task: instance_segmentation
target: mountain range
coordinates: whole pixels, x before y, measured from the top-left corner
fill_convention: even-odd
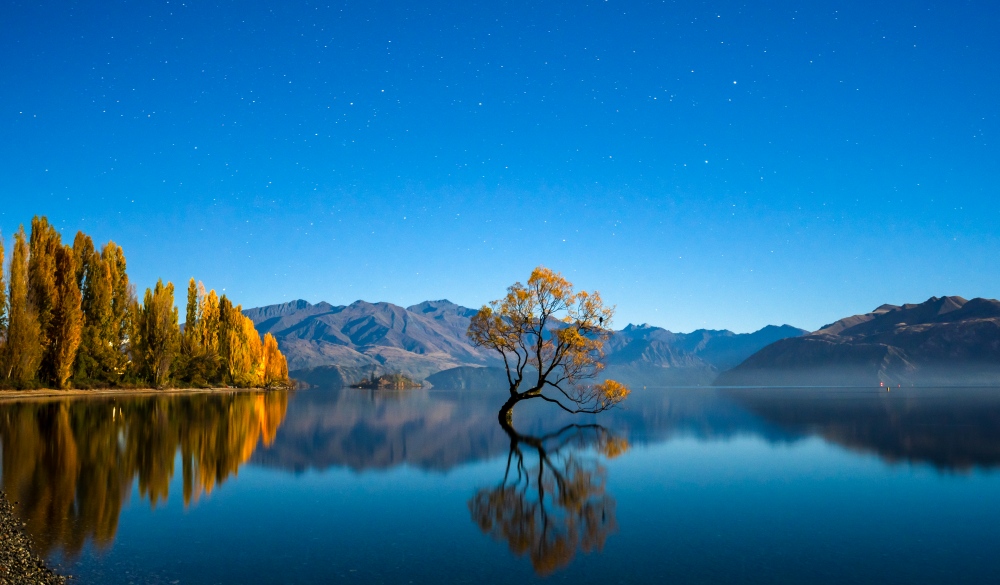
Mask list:
[[[423,302],[406,308],[385,302],[371,303],[360,301],[344,306],[298,301],[245,310],[260,332],[274,334],[287,358],[293,377],[308,384],[338,386],[356,382],[374,370],[399,372],[439,387],[455,388],[501,384],[504,377],[498,356],[473,345],[466,336],[470,319],[477,311],[445,300]],[[806,331],[786,325],[766,327],[754,333],[738,334],[724,330],[700,330],[685,334],[647,325],[629,325],[613,335],[606,347],[608,365],[603,375],[634,385],[708,385],[719,375],[766,346],[781,339],[803,335]]]
[[[883,305],[868,313],[844,318],[807,335],[775,341],[715,380],[718,385],[815,386],[820,385],[936,385],[991,384],[1000,379],[1000,301],[980,298],[969,300],[957,296],[931,297],[921,304]]]

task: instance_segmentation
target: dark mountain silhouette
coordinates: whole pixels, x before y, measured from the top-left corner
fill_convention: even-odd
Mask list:
[[[929,385],[991,384],[1000,381],[1000,301],[979,298],[971,300],[954,297],[933,297],[921,304],[884,305],[870,313],[849,317],[828,325],[806,336],[777,341],[753,355],[740,365],[720,376],[716,382],[720,385],[772,385],[795,386],[824,385],[877,385],[882,382],[892,385]]]
[[[347,306],[335,306],[322,302],[314,305],[302,300],[243,311],[262,333],[273,333],[287,358],[294,378],[315,386],[335,386],[354,383],[371,374],[373,367],[380,373],[396,372],[446,388],[494,387],[506,380],[502,370],[475,371],[477,367],[501,367],[499,356],[472,345],[466,336],[470,320],[477,311],[443,300],[425,302],[405,308],[393,304],[358,301]],[[773,341],[807,332],[790,326],[769,326],[751,334],[736,334],[729,331],[699,330],[685,335],[646,325],[629,325],[612,337],[606,348],[608,354],[606,376],[635,385],[708,385],[722,371],[730,368]]]

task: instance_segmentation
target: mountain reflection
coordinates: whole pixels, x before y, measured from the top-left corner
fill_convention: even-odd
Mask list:
[[[756,436],[770,443],[786,443],[812,436],[858,451],[874,453],[887,462],[928,463],[943,471],[1000,467],[1000,388],[919,388],[883,390],[863,388],[652,388],[636,390],[625,406],[595,417],[568,415],[525,403],[518,412],[517,429],[526,435],[543,436],[550,429],[577,423],[599,423],[635,445],[663,443],[678,437],[691,437],[701,441],[725,440],[738,436]],[[511,439],[495,421],[494,411],[504,398],[502,393],[475,390],[386,392],[350,389],[311,389],[297,394],[273,443],[255,453],[252,460],[262,465],[294,471],[343,467],[355,470],[388,469],[407,464],[423,470],[447,470],[471,462],[506,456]]]
[[[569,425],[555,433],[537,437],[517,433],[513,428],[503,427],[511,442],[504,477],[497,486],[480,489],[468,503],[472,519],[484,533],[507,543],[511,552],[519,556],[528,555],[537,574],[547,575],[569,564],[579,549],[585,552],[600,551],[609,535],[616,531],[615,501],[606,491],[606,470],[597,457],[584,451],[588,446],[610,458],[628,451],[628,442],[597,425]]]
[[[229,478],[250,458],[258,443],[271,444],[284,417],[289,399],[286,391],[261,394],[242,393],[46,400],[0,403],[0,439],[2,443],[3,488],[10,500],[18,502],[18,511],[42,553],[48,553],[58,547],[66,554],[77,555],[89,539],[100,548],[110,546],[116,534],[120,512],[136,478],[140,495],[153,506],[166,501],[178,451],[182,468],[183,498],[186,506]]]
[[[254,453],[253,461],[262,465],[296,472],[342,467],[360,471],[408,465],[425,470],[443,471],[468,463],[507,455],[510,439],[496,422],[496,409],[506,398],[506,393],[484,390],[445,390],[425,389],[401,392],[373,390],[316,388],[297,393],[289,405],[287,417],[273,444]],[[635,390],[627,406],[595,416],[566,414],[547,405],[521,404],[516,415],[519,432],[539,436],[566,425],[598,422],[634,444],[661,442],[678,435],[711,439],[750,431],[768,433],[767,426],[712,388]]]
[[[1000,389],[996,388],[895,388],[887,389],[849,388],[756,388],[730,389],[725,392],[737,403],[793,436],[818,436],[829,442],[857,451],[873,453],[889,463],[903,462],[929,464],[942,471],[964,471],[973,468],[994,468],[1000,466]]]

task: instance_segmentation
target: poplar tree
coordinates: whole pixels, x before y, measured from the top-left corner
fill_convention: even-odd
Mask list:
[[[95,251],[93,240],[81,231],[78,231],[74,239],[73,248],[73,254],[76,265],[76,282],[81,291],[85,291],[85,281],[90,271],[90,263]]]
[[[108,264],[104,261],[100,253],[92,252],[87,267],[82,294],[82,309],[84,321],[81,343],[76,362],[76,374],[78,383],[89,384],[95,383],[110,384],[117,380],[114,371],[120,360],[120,346],[115,343],[116,334],[113,322],[112,291],[111,275]]]
[[[196,342],[197,327],[199,300],[198,286],[193,276],[189,281],[187,296],[186,314],[184,334],[184,338],[186,342],[193,346]]]
[[[204,287],[192,278],[189,282],[186,310],[186,319],[181,342],[181,352],[177,370],[181,378],[187,383],[194,386],[205,386],[214,375],[217,369],[214,355],[209,355],[202,342],[201,317],[201,302],[204,295]]]
[[[55,253],[55,286],[56,294],[51,325],[52,329],[50,341],[54,376],[53,380],[58,388],[66,388],[73,371],[73,366],[80,343],[83,323],[83,315],[81,309],[81,293],[77,284],[76,269],[73,251],[70,247],[58,247]]]
[[[15,236],[10,268],[10,277],[8,301],[9,305],[7,339],[3,356],[3,374],[12,385],[21,388],[32,385],[35,381],[41,358],[42,351],[39,325],[37,314],[29,300],[29,245],[22,225]]]
[[[180,336],[178,321],[178,311],[174,304],[174,287],[172,283],[165,285],[161,279],[153,290],[147,289],[138,317],[137,335],[138,351],[141,363],[141,372],[157,387],[164,387],[170,379],[171,368],[179,350]]]
[[[174,377],[190,384],[229,383],[239,386],[276,386],[287,382],[287,362],[272,335],[261,338],[252,321],[224,295],[220,300],[214,289],[206,294],[204,286],[192,278],[189,282],[183,335],[179,328],[173,285],[160,280],[154,289],[148,289],[141,304],[128,277],[125,256],[121,247],[110,241],[98,253],[90,236],[78,231],[71,246],[63,246],[61,236],[44,216],[32,218],[30,239],[22,225],[15,235],[8,280],[0,269],[0,384],[26,388],[41,383],[66,388],[69,384],[115,386],[128,379],[163,387]],[[5,250],[0,237],[0,268],[4,264]]]
[[[119,381],[129,368],[131,337],[133,330],[132,317],[137,314],[136,309],[138,305],[134,289],[129,281],[125,256],[121,247],[110,240],[103,248],[101,254],[102,260],[107,269],[111,290],[111,302],[109,332],[104,340],[115,350],[111,357],[109,374],[111,383]]]
[[[55,380],[56,359],[52,343],[55,332],[53,324],[53,318],[58,302],[58,294],[56,288],[56,252],[62,247],[60,235],[45,217],[34,216],[31,223],[30,247],[28,265],[28,299],[36,313],[40,331],[42,354],[39,374],[43,382],[50,382]]]
[[[7,307],[7,298],[4,271],[4,265],[5,253],[2,233],[0,233],[0,356],[2,356],[7,335],[7,318],[8,314]]]
[[[199,292],[200,299],[199,303],[197,324],[195,330],[195,336],[203,354],[202,369],[202,374],[206,383],[214,384],[220,382],[220,368],[219,331],[220,317],[219,300],[216,292],[212,290],[206,294],[203,286],[200,285]]]
[[[220,301],[214,289],[202,296],[199,309],[199,316],[197,328],[197,332],[200,338],[200,343],[207,353],[218,356],[219,352]]]
[[[219,378],[221,382],[230,383],[233,381],[230,372],[230,358],[231,340],[234,326],[233,319],[233,306],[225,294],[219,300],[218,312],[219,318],[217,330],[218,350],[218,356],[220,367]]]
[[[287,361],[280,351],[276,339],[271,333],[267,333],[264,337],[263,348],[265,369],[264,372],[264,386],[271,387],[287,384],[288,380]]]

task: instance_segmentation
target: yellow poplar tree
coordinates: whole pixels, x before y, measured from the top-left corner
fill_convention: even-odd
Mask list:
[[[95,250],[92,238],[79,230],[74,239],[73,248],[73,252],[76,268],[76,279],[77,285],[83,292],[85,285],[85,280],[89,272],[90,263]]]
[[[197,324],[195,333],[205,356],[205,375],[206,381],[213,384],[219,382],[220,370],[220,347],[219,338],[220,316],[220,301],[214,289],[205,294],[203,285],[200,289],[200,299]]]
[[[136,331],[140,369],[144,376],[157,387],[164,387],[169,380],[172,365],[179,350],[180,336],[178,321],[178,311],[174,304],[174,288],[172,283],[163,284],[161,279],[153,290],[147,289],[138,316]]]
[[[202,295],[199,311],[199,316],[197,326],[197,331],[200,338],[200,342],[207,352],[214,354],[218,354],[219,350],[219,336],[220,306],[219,299],[214,289],[205,295]]]
[[[37,375],[42,353],[39,323],[34,308],[29,301],[29,245],[22,225],[15,236],[10,268],[9,298],[9,309],[7,333],[7,341],[3,355],[4,376],[14,387],[25,387],[33,384]]]
[[[81,294],[76,282],[76,271],[73,252],[70,247],[59,247],[55,254],[55,286],[56,294],[52,317],[51,348],[55,383],[58,388],[66,388],[73,370],[73,366],[81,339],[83,316],[81,309]]]
[[[129,281],[125,256],[121,247],[111,241],[103,247],[101,254],[102,260],[107,268],[111,285],[111,318],[106,341],[116,351],[111,355],[110,370],[111,381],[116,382],[124,375],[129,366],[129,354],[130,336],[133,330],[132,317],[138,313],[134,310],[138,305],[134,289]]]
[[[271,333],[267,333],[264,337],[264,341],[263,345],[265,369],[264,378],[264,386],[271,387],[287,384],[288,378],[287,361],[279,349],[277,341]]]
[[[56,377],[56,363],[55,350],[52,344],[55,331],[53,320],[58,302],[58,294],[56,286],[56,253],[62,247],[60,234],[48,222],[46,218],[37,216],[32,219],[31,226],[29,259],[28,263],[29,301],[36,312],[40,328],[42,351],[42,359],[39,373],[43,382],[53,382]]]
[[[7,324],[7,300],[6,287],[4,273],[4,265],[5,253],[2,233],[0,233],[0,357],[5,350],[4,347],[6,342]]]
[[[100,253],[92,252],[84,275],[82,295],[82,309],[84,316],[84,325],[80,349],[77,358],[76,367],[78,382],[111,384],[118,378],[113,374],[119,360],[120,350],[115,343],[115,330],[113,321],[111,272],[108,265],[103,259]]]

